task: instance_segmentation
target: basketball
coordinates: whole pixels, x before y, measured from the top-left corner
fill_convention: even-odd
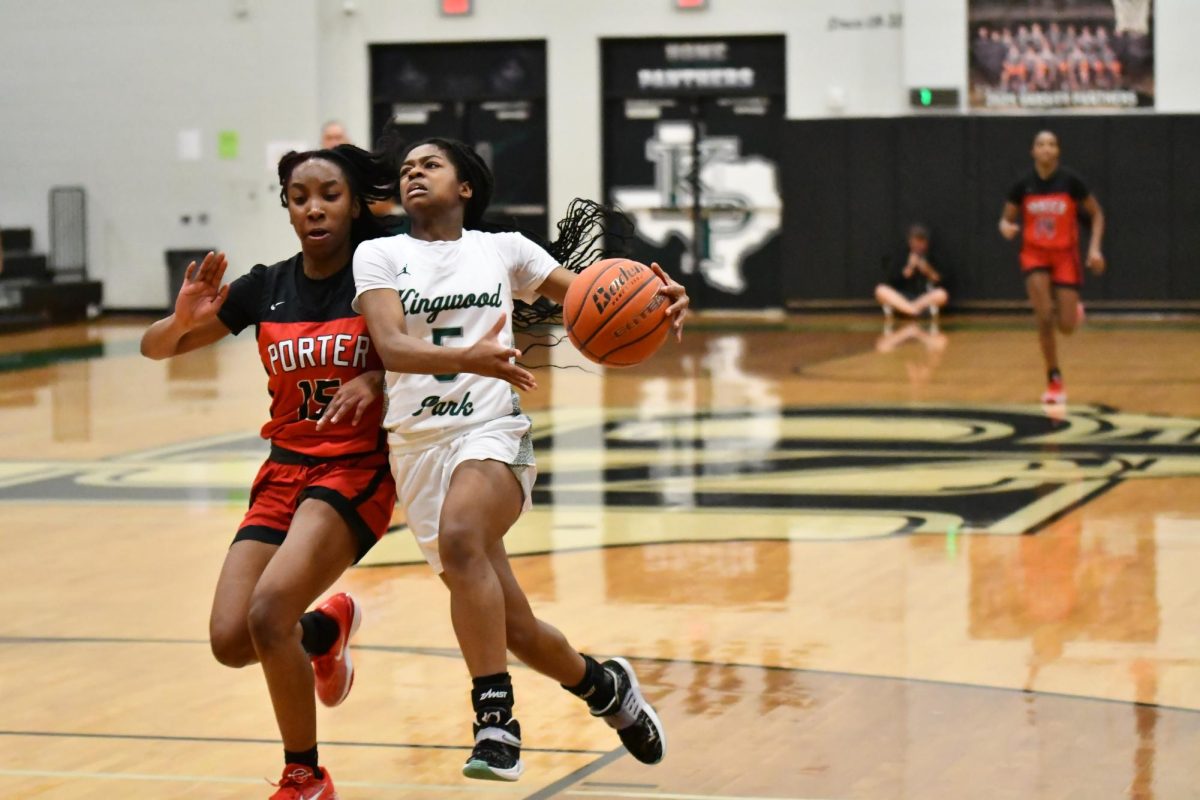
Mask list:
[[[563,303],[563,321],[572,344],[587,358],[599,364],[614,367],[632,366],[643,362],[658,350],[670,332],[671,326],[667,312],[669,298],[656,293],[665,284],[648,266],[628,259],[614,258],[599,261],[583,270],[570,286]]]

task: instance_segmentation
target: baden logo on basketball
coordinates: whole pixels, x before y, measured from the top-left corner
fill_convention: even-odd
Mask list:
[[[629,281],[633,277],[647,270],[646,266],[632,262],[625,262],[633,265],[628,271],[624,265],[618,267],[618,275],[606,285],[602,285],[596,288],[592,296],[598,313],[603,314],[612,301],[619,297],[622,289]]]
[[[572,343],[584,356],[597,363],[615,367],[639,364],[654,354],[666,339],[671,327],[667,310],[670,302],[658,292],[665,286],[663,280],[648,266],[628,259],[614,258],[599,261],[583,270],[570,284],[563,303],[563,322]]]

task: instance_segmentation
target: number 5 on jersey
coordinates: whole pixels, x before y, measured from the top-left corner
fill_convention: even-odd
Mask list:
[[[462,337],[462,327],[448,327],[444,328],[432,328],[432,341],[434,345],[441,346],[443,339]],[[457,378],[458,373],[449,374],[434,375],[435,379],[440,382],[451,382]]]

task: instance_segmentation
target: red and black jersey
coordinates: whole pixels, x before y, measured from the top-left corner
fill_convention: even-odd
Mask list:
[[[1007,199],[1022,210],[1023,222],[1023,247],[1047,250],[1065,250],[1077,248],[1079,240],[1078,207],[1091,193],[1076,174],[1065,168],[1060,168],[1047,179],[1042,179],[1034,169],[1014,185]]]
[[[372,346],[364,319],[350,308],[356,289],[350,265],[324,280],[314,280],[304,274],[301,254],[271,266],[257,265],[233,283],[218,316],[235,336],[252,323],[255,327],[259,353],[268,378],[271,420],[262,427],[261,435],[275,446],[316,457],[332,457],[377,451],[385,444],[381,426],[382,400],[365,414],[357,427],[346,420],[317,432],[314,425],[340,385],[370,370],[383,370],[382,362]]]

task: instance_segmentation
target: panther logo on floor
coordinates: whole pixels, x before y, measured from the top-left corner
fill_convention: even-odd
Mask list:
[[[559,423],[553,431],[534,420],[539,474],[533,497],[536,510],[559,517],[577,511],[594,522],[597,506],[611,523],[623,512],[666,511],[672,524],[634,534],[639,542],[693,539],[704,526],[704,540],[849,538],[909,533],[1029,534],[1127,480],[1200,476],[1200,420],[1127,413],[1101,406],[1076,406],[1058,420],[1036,408],[935,406],[899,407],[830,406],[632,417],[613,412],[598,428],[595,420]],[[88,462],[11,462],[0,465],[0,502],[171,502],[244,508],[253,477],[266,452],[266,444],[252,435],[238,435]]]

